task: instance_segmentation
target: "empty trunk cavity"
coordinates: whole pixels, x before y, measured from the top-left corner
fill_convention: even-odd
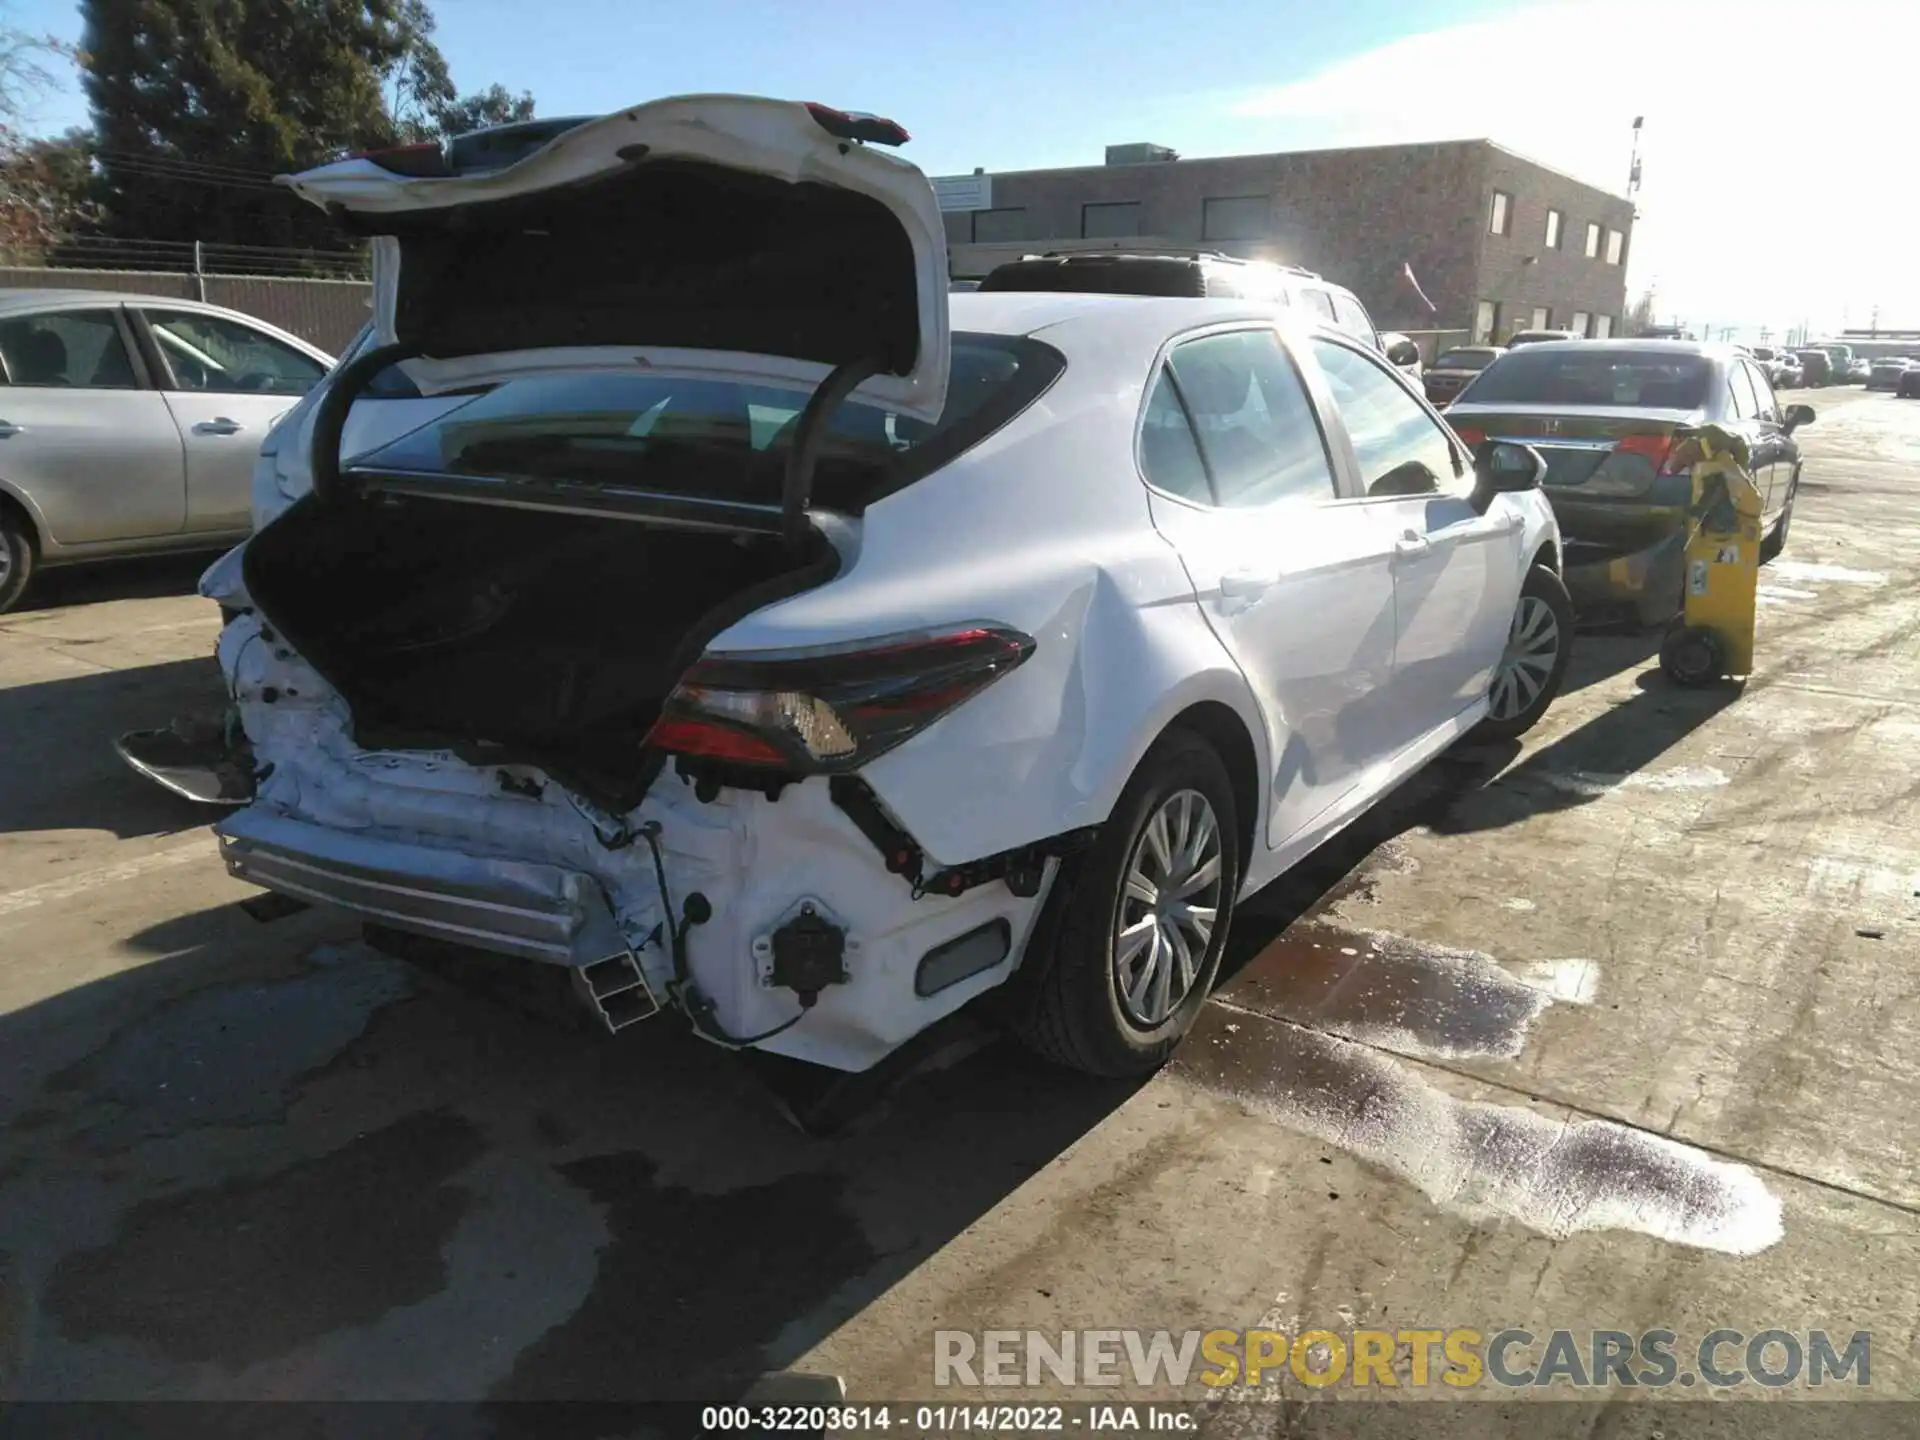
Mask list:
[[[371,749],[450,749],[477,763],[523,762],[539,765],[603,806],[625,811],[642,798],[660,763],[642,744],[669,691],[713,635],[755,609],[833,578],[839,559],[822,535],[810,530],[797,550],[773,538],[652,528],[642,522],[411,498],[325,504],[305,499],[254,538],[246,554],[246,585],[262,615],[348,701],[357,743]]]

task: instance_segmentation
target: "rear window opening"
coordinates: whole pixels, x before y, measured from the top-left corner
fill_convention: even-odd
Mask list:
[[[1199,265],[1185,259],[1126,256],[1012,261],[997,267],[979,283],[980,292],[1092,293],[1137,296],[1202,297],[1207,294],[1206,278]]]
[[[573,374],[531,377],[501,384],[376,451],[352,459],[347,472],[378,482],[383,474],[443,476],[640,488],[679,496],[775,506],[809,392],[729,381],[646,374]],[[1058,353],[1034,340],[965,333],[954,338],[947,400],[940,418],[932,423],[852,400],[831,413],[814,474],[813,500],[826,508],[851,512],[935,469],[1007,423],[1046,388],[1065,365]]]
[[[1693,410],[1704,405],[1715,370],[1711,361],[1703,356],[1603,348],[1587,344],[1576,350],[1537,350],[1509,352],[1482,372],[1473,384],[1468,397],[1475,404],[1527,404]]]

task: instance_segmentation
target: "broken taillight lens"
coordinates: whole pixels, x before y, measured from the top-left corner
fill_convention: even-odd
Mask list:
[[[691,668],[669,696],[645,743],[670,753],[801,774],[841,772],[857,768],[912,737],[1025,660],[1035,647],[1032,638],[1001,626],[979,625],[928,635],[907,636],[772,658],[706,658]]]
[[[1459,439],[1471,449],[1485,442],[1486,436],[1484,431],[1477,428],[1461,425],[1454,425],[1454,430]]]

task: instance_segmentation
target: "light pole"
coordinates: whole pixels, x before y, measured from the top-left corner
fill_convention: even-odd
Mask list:
[[[1632,123],[1632,145],[1630,167],[1626,196],[1631,202],[1636,199],[1641,180],[1640,142],[1644,116],[1636,116]],[[1638,218],[1636,209],[1634,218]]]

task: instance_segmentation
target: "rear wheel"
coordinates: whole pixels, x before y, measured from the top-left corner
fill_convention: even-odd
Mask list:
[[[9,510],[0,507],[0,613],[5,613],[14,606],[24,592],[33,568],[35,557],[33,542],[21,520]]]
[[[1478,728],[1478,735],[1495,740],[1515,738],[1531,729],[1543,716],[1560,689],[1570,656],[1574,624],[1573,606],[1560,576],[1543,566],[1535,566],[1527,576],[1510,625],[1509,639],[1489,685],[1489,713]]]
[[[1052,1061],[1093,1074],[1114,1077],[1145,1075],[1161,1065],[1194,1022],[1216,977],[1241,875],[1240,834],[1229,775],[1217,752],[1194,734],[1173,730],[1148,753],[1092,847],[1069,863],[1048,902],[1049,915],[1034,937],[1043,950],[1026,963],[1047,966],[1014,1026],[1028,1046]]]

